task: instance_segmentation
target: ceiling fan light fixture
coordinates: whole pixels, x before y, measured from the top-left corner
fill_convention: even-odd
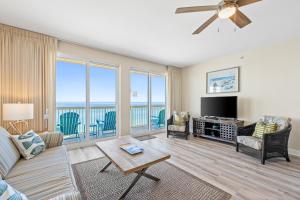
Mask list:
[[[234,4],[228,4],[223,6],[218,10],[218,14],[219,18],[224,19],[226,19],[232,16],[236,13],[237,9],[237,6]]]

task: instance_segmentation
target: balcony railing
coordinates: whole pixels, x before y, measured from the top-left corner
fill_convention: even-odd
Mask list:
[[[131,107],[131,128],[147,127],[148,121],[148,106],[146,105],[134,105],[132,106]],[[78,114],[79,114],[79,121],[80,123],[78,127],[78,131],[81,133],[85,133],[86,115],[86,108],[84,107],[57,107],[56,110],[56,124],[60,124],[60,115],[67,112],[74,112]],[[110,106],[105,105],[101,106],[97,106],[91,107],[90,112],[90,124],[97,124],[97,120],[104,121],[105,115],[105,113],[112,111],[116,111],[116,106]],[[155,116],[158,117],[160,111],[166,108],[164,104],[156,104],[158,105],[153,105],[151,111],[151,116]],[[57,127],[57,130],[59,130],[59,127]]]

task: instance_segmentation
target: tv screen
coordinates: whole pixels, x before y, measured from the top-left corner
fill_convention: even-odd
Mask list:
[[[204,116],[222,117],[227,118],[237,118],[237,96],[229,96],[227,97],[202,97],[201,100],[201,115]]]

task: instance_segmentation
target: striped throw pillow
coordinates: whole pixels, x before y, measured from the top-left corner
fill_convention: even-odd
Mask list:
[[[3,180],[0,180],[0,199],[3,200],[28,200],[26,196],[13,188]]]
[[[265,130],[265,134],[274,133],[277,131],[278,127],[279,126],[275,123],[268,123],[267,125],[266,123]]]
[[[34,156],[38,155],[44,151],[46,146],[42,138],[37,134],[33,131],[32,130],[22,135],[13,135],[11,136],[13,141],[17,147],[23,157],[28,160],[29,159],[33,158]]]
[[[267,123],[267,124],[263,122],[258,122],[256,125],[255,130],[252,136],[259,138],[263,138],[263,135],[266,134],[274,133],[276,132],[278,127],[276,123]]]
[[[262,122],[258,122],[256,125],[255,130],[252,136],[259,138],[263,138],[262,137],[264,133],[265,127],[265,123]]]

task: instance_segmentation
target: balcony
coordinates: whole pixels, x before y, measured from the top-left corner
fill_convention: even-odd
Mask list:
[[[64,138],[65,142],[76,142],[83,141],[86,137],[86,107],[56,107],[56,125],[57,123],[56,131],[60,132],[64,132]],[[115,116],[116,107],[113,105],[102,105],[100,106],[95,106],[91,107],[90,112],[90,138],[93,139],[111,137],[116,135],[116,130],[111,130],[115,128],[109,128],[105,129],[110,122],[110,126],[115,125]],[[132,132],[148,131],[148,105],[132,105],[131,108],[131,126]],[[157,104],[152,106],[151,113],[151,130],[162,129],[165,127],[164,119],[162,124],[158,121],[159,117],[159,113],[167,107],[163,104]],[[62,128],[63,124],[73,124],[74,130],[65,130]],[[61,120],[61,116],[66,113],[73,113],[73,117],[63,118]],[[108,112],[109,113],[114,115],[109,116]],[[77,116],[79,119],[74,120]]]

